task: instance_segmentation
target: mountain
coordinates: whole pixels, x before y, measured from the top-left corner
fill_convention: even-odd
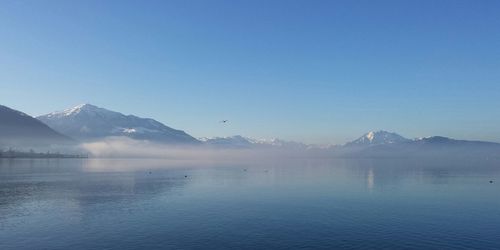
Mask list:
[[[396,133],[381,130],[379,131],[372,131],[367,133],[355,140],[351,142],[346,143],[345,146],[368,146],[386,144],[402,143],[410,141],[410,139],[405,138],[402,136]]]
[[[9,147],[38,146],[47,146],[53,144],[71,144],[75,141],[57,132],[38,120],[22,112],[0,105],[0,145]]]
[[[213,137],[209,138],[207,137],[199,138],[199,140],[203,142],[206,145],[217,147],[228,148],[249,148],[253,147],[253,144],[251,140],[245,137],[238,135],[234,135],[236,136],[220,137]]]
[[[252,142],[256,145],[258,145],[270,147],[275,147],[287,149],[307,149],[311,147],[314,147],[316,145],[308,145],[304,143],[292,141],[287,141],[276,138],[272,138],[274,139],[262,139],[252,140]]]
[[[285,141],[280,139],[256,139],[245,137],[238,135],[233,136],[223,137],[215,137],[209,138],[205,137],[199,139],[206,145],[225,148],[270,148],[293,149],[307,149],[308,145],[298,142],[289,141]]]
[[[383,131],[377,132],[370,132],[356,140],[336,149],[334,153],[337,156],[343,157],[364,158],[391,158],[424,157],[450,157],[454,158],[469,157],[482,157],[487,158],[500,156],[500,143],[478,141],[458,140],[440,136],[434,136],[409,140],[397,134]]]
[[[89,104],[83,104],[60,112],[55,112],[37,117],[41,121],[53,129],[61,133],[83,141],[89,141],[102,139],[111,136],[123,136],[139,140],[146,140],[154,142],[174,144],[197,143],[200,142],[183,131],[171,128],[155,120],[148,118],[142,118],[132,115],[125,115],[118,112],[112,111]]]

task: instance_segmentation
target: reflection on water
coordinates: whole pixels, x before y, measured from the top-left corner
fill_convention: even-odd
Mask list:
[[[352,160],[293,160],[266,162],[196,162],[141,159],[45,159],[39,160],[1,159],[0,164],[0,249],[142,249],[146,248],[183,249],[199,249],[270,248],[274,249],[307,248],[327,249],[336,248],[398,248],[421,249],[500,248],[497,238],[500,230],[500,201],[497,196],[500,179],[500,165],[498,161],[402,160]]]
[[[373,169],[371,166],[368,170],[367,181],[367,186],[369,190],[372,190],[374,186],[374,174]]]

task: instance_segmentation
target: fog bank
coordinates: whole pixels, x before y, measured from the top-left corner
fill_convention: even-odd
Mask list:
[[[295,150],[269,147],[267,148],[224,148],[207,145],[170,145],[154,143],[149,141],[141,141],[123,137],[109,137],[103,140],[83,143],[81,145],[82,149],[88,152],[90,157],[105,158],[154,158],[180,160],[228,160],[253,159],[266,158],[299,157],[306,156],[305,150]]]

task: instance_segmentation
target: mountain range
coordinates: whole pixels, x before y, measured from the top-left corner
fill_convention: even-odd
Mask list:
[[[500,144],[491,142],[459,140],[440,136],[433,136],[413,139],[409,139],[392,132],[381,131],[367,133],[361,137],[351,142],[345,144],[341,147],[337,147],[335,153],[336,156],[357,158],[361,157],[368,158],[410,157],[433,157],[437,156],[444,157],[500,157]]]
[[[277,148],[296,149],[307,149],[310,145],[298,142],[281,140],[276,138],[272,139],[255,139],[238,135],[233,136],[223,137],[205,137],[198,139],[206,145],[217,147],[230,148],[269,148],[273,147]]]
[[[173,144],[195,144],[200,142],[198,140],[181,130],[177,130],[169,127],[153,119],[147,118],[143,118],[132,115],[125,115],[118,112],[112,111],[89,104],[84,104],[58,112],[55,112],[36,117],[39,120],[46,124],[53,129],[63,134],[81,141],[92,141],[101,139],[112,136],[123,136],[138,140],[145,140],[162,143]]]
[[[500,144],[491,142],[458,140],[439,136],[412,139],[406,138],[394,132],[381,131],[371,131],[352,141],[341,145],[330,145],[324,146],[303,144],[304,143],[274,139],[269,140],[248,138],[240,135],[224,137],[201,138],[197,139],[183,131],[171,128],[156,120],[132,115],[127,115],[88,104],[83,104],[62,111],[54,112],[34,118],[24,113],[4,106],[0,106],[0,146],[37,145],[43,145],[58,144],[65,145],[96,141],[111,137],[125,137],[138,140],[170,145],[201,145],[213,148],[234,149],[281,149],[313,152],[328,156],[339,157],[399,157],[445,155],[450,156],[467,156],[500,157]]]

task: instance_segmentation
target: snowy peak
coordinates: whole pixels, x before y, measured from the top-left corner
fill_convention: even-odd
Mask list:
[[[99,109],[98,107],[90,104],[85,103],[87,104],[81,104],[76,106],[72,108],[67,109],[63,111],[63,114],[68,115],[77,114],[83,111],[93,111]]]
[[[234,148],[267,148],[306,149],[309,145],[297,142],[281,140],[276,138],[272,139],[256,139],[240,136],[242,135],[236,135],[234,136],[223,137],[201,138],[198,139],[207,145],[219,147]]]
[[[389,144],[405,142],[410,141],[409,139],[405,138],[398,134],[381,130],[377,131],[371,131],[365,134],[359,138],[353,141],[346,144],[346,146],[367,146],[372,145]]]
[[[80,104],[74,107],[66,109],[62,111],[58,111],[50,113],[46,115],[43,116],[46,117],[54,117],[58,118],[65,117],[72,117],[82,115],[95,115],[97,114],[111,116],[121,115],[120,113],[101,108],[91,104],[86,103],[84,104]]]
[[[90,140],[96,140],[111,136],[124,136],[139,140],[146,140],[164,143],[198,143],[198,141],[183,131],[171,128],[155,120],[148,118],[142,118],[132,115],[125,115],[118,112],[112,111],[89,104],[82,104],[65,110],[51,113],[37,117],[41,121],[60,133],[85,141]]]
[[[100,110],[103,111],[109,111],[91,104],[85,103],[86,104],[81,104],[74,107],[70,109],[70,112],[74,114],[76,114],[82,112],[96,112]]]
[[[201,140],[204,144],[208,145],[220,147],[228,147],[233,148],[231,147],[240,148],[248,148],[252,146],[253,144],[251,140],[251,139],[238,135],[233,136],[223,137],[199,138],[200,142]]]
[[[375,132],[372,131],[368,133],[363,137],[367,138],[371,143],[375,137]]]
[[[91,104],[81,104],[74,107],[68,109],[62,110],[64,111],[53,112],[47,115],[48,116],[67,116],[74,115],[79,113],[89,105]]]
[[[313,145],[307,145],[303,143],[299,142],[292,141],[288,141],[276,138],[272,138],[274,139],[262,139],[252,140],[253,143],[256,144],[269,146],[276,147],[292,149],[305,149]]]

